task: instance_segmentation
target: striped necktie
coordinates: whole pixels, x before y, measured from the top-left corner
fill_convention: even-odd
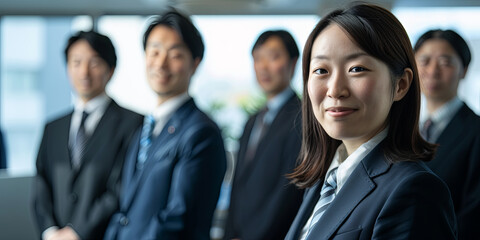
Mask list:
[[[80,125],[78,129],[73,148],[72,164],[74,168],[78,167],[81,163],[83,156],[88,137],[85,130],[85,122],[89,115],[87,112],[83,111]]]
[[[426,139],[424,140],[431,141],[432,130],[434,125],[434,122],[429,118],[424,122],[423,127],[421,131],[421,135]]]
[[[309,234],[316,224],[320,219],[330,204],[334,199],[336,195],[335,191],[337,187],[337,183],[336,174],[338,168],[333,168],[327,175],[326,181],[324,183],[321,190],[321,196],[314,209],[314,213],[306,234],[307,238]]]
[[[139,150],[137,158],[137,168],[141,168],[147,159],[147,154],[152,141],[152,135],[155,124],[155,120],[153,116],[149,115],[144,118],[144,121],[141,134]]]

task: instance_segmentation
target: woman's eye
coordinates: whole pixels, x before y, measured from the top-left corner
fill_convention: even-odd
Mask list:
[[[329,72],[325,69],[317,69],[313,72],[316,74],[320,74],[318,75],[322,74],[326,74]]]
[[[350,70],[350,72],[362,72],[368,70],[366,68],[360,67],[352,67]]]

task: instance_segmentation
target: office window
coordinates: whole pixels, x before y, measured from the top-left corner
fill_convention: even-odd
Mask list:
[[[91,21],[89,17],[41,17],[37,16],[23,17],[14,17],[6,16],[1,18],[0,26],[1,32],[0,45],[1,61],[0,70],[1,75],[0,100],[0,121],[6,144],[7,152],[7,164],[10,172],[33,172],[35,168],[34,164],[45,122],[57,116],[68,109],[71,104],[71,88],[65,70],[65,64],[63,50],[67,38],[71,32],[81,29],[91,28]]]

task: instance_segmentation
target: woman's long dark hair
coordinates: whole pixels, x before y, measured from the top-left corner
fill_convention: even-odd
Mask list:
[[[301,188],[311,187],[318,181],[323,179],[330,165],[336,150],[341,142],[330,137],[316,119],[314,115],[307,87],[308,82],[312,47],[317,36],[329,25],[336,24],[345,31],[352,41],[368,54],[383,62],[388,66],[392,76],[392,87],[407,68],[413,71],[413,79],[407,94],[400,100],[393,103],[387,120],[389,125],[388,134],[382,146],[386,157],[391,161],[427,161],[432,159],[436,146],[425,141],[419,134],[418,122],[420,107],[420,90],[418,73],[412,48],[407,34],[403,27],[393,14],[387,10],[376,5],[361,3],[352,6],[344,10],[335,10],[323,18],[316,26],[308,38],[304,48],[303,59],[303,97],[302,114],[303,132],[302,147],[300,155],[300,165],[289,176],[296,185]]]

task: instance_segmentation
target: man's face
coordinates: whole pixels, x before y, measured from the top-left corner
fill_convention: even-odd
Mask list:
[[[432,101],[440,103],[445,103],[447,102],[457,95],[457,89],[460,81],[465,75],[465,71],[460,58],[456,52],[447,41],[440,39],[434,39],[425,41],[415,54],[421,82],[422,91],[428,101]]]
[[[289,86],[295,67],[296,59],[290,59],[288,51],[279,37],[273,36],[266,40],[263,44],[259,46],[253,51],[254,65],[257,80],[260,86],[267,95],[268,98],[273,97],[283,91],[287,87]]]
[[[171,98],[187,92],[189,86],[190,80],[194,73],[201,59],[193,59],[190,51],[183,41],[179,34],[172,28],[162,25],[157,25],[150,33],[146,42],[146,63],[147,79],[150,86],[156,93],[159,98],[159,104]]]
[[[87,41],[82,39],[72,44],[67,54],[67,70],[72,84],[78,95],[82,101],[86,102],[99,95],[105,92],[105,88],[113,73],[114,69],[110,69],[109,65],[106,63],[90,45]]]

